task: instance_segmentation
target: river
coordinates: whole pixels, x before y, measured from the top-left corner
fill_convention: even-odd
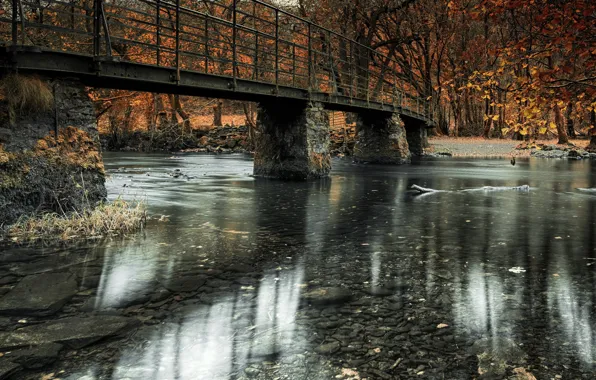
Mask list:
[[[402,166],[355,165],[347,160],[334,159],[330,179],[306,182],[286,182],[252,178],[252,158],[239,155],[177,155],[110,153],[105,155],[110,198],[146,198],[152,218],[142,233],[132,237],[87,243],[72,249],[11,249],[0,262],[2,294],[8,292],[21,278],[65,272],[76,286],[57,309],[43,315],[2,317],[0,325],[7,332],[25,326],[37,328],[37,340],[60,342],[58,360],[39,369],[29,367],[16,378],[37,379],[52,372],[50,379],[385,379],[441,379],[502,378],[532,374],[539,379],[575,379],[596,377],[596,272],[596,192],[580,189],[596,189],[596,163],[590,161],[519,159],[514,167],[507,160],[459,159],[426,159]],[[76,332],[80,322],[94,321],[75,336],[38,338],[52,329],[38,326],[65,318]],[[455,191],[486,186],[517,186],[528,184],[531,191]],[[419,195],[409,191],[410,185],[453,191]],[[125,325],[109,325],[92,337],[93,324],[113,321]]]

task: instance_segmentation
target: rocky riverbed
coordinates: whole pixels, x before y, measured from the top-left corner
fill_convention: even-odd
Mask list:
[[[432,251],[426,238],[402,243],[400,247],[410,253],[398,262],[390,261],[388,253],[376,253],[386,276],[370,278],[370,273],[355,271],[358,264],[370,260],[369,250],[349,244],[342,245],[340,249],[350,253],[350,262],[330,261],[323,268],[309,267],[295,259],[304,248],[295,242],[284,238],[284,251],[256,261],[228,260],[197,260],[185,253],[169,278],[166,271],[153,278],[146,275],[140,258],[110,257],[100,250],[90,254],[84,250],[6,253],[3,258],[0,341],[0,378],[38,379],[50,373],[62,379],[116,379],[169,378],[175,374],[180,378],[295,379],[299,378],[320,379],[471,378],[480,374],[482,378],[519,378],[516,371],[526,370],[539,378],[551,378],[553,374],[571,378],[585,378],[581,363],[573,359],[574,347],[554,337],[549,338],[559,349],[551,352],[536,341],[543,334],[543,322],[529,318],[532,313],[541,313],[546,306],[540,299],[527,306],[514,294],[500,295],[512,310],[497,317],[500,323],[497,330],[489,334],[467,323],[474,315],[457,315],[451,307],[458,297],[457,270],[449,258],[463,247],[441,246]],[[482,271],[514,284],[517,277],[498,265],[487,264]],[[280,241],[261,235],[262,253],[279,247]],[[523,340],[507,339],[507,332],[517,329],[525,324]],[[429,260],[437,264],[429,276],[427,264]],[[118,278],[123,270],[131,271],[128,278]],[[350,278],[330,275],[351,272]],[[155,264],[167,265],[165,258]]]
[[[587,221],[595,199],[591,192],[573,190],[595,188],[588,161],[566,161],[554,167],[548,159],[528,164],[523,160],[514,168],[500,160],[484,161],[438,160],[390,169],[335,160],[331,180],[303,183],[256,180],[250,176],[251,162],[240,157],[217,155],[185,155],[174,161],[167,155],[132,155],[106,156],[111,197],[123,189],[146,192],[152,213],[168,215],[162,222],[153,217],[144,232],[133,238],[104,240],[69,249],[9,248],[0,257],[0,378],[21,379],[240,379],[533,379],[589,379],[594,377],[592,265],[596,253]],[[440,193],[421,198],[407,192],[410,182],[443,189],[473,188],[483,185],[513,185],[529,180],[532,192],[500,192]],[[566,216],[567,224],[552,224],[552,219]],[[169,178],[178,169],[190,178]],[[566,175],[551,183],[559,169]],[[554,211],[547,206],[555,202],[562,206]],[[525,221],[512,227],[512,219]],[[498,173],[503,183],[493,181]]]

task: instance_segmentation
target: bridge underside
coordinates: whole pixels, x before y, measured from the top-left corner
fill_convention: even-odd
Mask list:
[[[349,112],[359,112],[367,110],[389,113],[397,113],[430,125],[433,123],[425,114],[392,104],[364,100],[342,95],[308,91],[304,89],[248,80],[184,70],[177,71],[171,68],[121,61],[107,58],[103,60],[86,55],[43,50],[36,47],[9,47],[0,48],[0,66],[6,70],[17,70],[21,73],[31,73],[44,75],[50,77],[76,77],[85,85],[91,87],[174,94],[259,102],[275,99],[302,100],[321,103],[325,109]]]
[[[257,123],[260,131],[255,154],[254,175],[274,178],[302,180],[327,176],[331,168],[329,150],[329,122],[326,109],[357,113],[357,141],[354,158],[360,162],[399,164],[409,162],[411,154],[421,154],[425,131],[430,122],[425,116],[390,104],[369,102],[340,95],[312,92],[302,89],[187,71],[177,71],[166,68],[111,60],[101,61],[89,56],[68,53],[50,52],[30,48],[24,49],[6,48],[0,55],[0,65],[7,72],[31,73],[58,81],[75,79],[84,86],[197,96],[214,97],[259,102]]]

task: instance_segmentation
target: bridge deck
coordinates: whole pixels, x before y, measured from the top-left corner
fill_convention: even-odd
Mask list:
[[[124,5],[111,1],[93,0],[93,8],[86,6],[87,2],[55,0],[43,8],[27,0],[12,0],[11,18],[0,16],[0,43],[5,46],[0,52],[1,64],[7,69],[63,76],[76,76],[90,86],[257,101],[276,98],[280,99],[322,102],[329,109],[349,111],[370,110],[398,113],[433,125],[429,101],[411,95],[397,63],[389,57],[315,24],[257,0],[217,2],[192,2],[192,6],[184,7],[179,0],[174,3],[161,0],[131,0]]]

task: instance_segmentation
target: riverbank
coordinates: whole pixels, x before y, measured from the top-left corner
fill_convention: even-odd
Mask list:
[[[497,158],[528,157],[553,158],[596,158],[596,153],[591,153],[584,151],[590,141],[576,139],[572,140],[566,145],[558,145],[556,140],[542,140],[534,142],[525,142],[513,140],[501,139],[467,138],[439,137],[433,137],[429,139],[430,148],[425,153],[453,156],[458,157]]]
[[[0,245],[38,244],[43,245],[54,245],[62,243],[100,238],[110,236],[130,234],[143,228],[147,220],[147,208],[145,202],[139,201],[127,202],[121,199],[116,199],[115,201],[101,204],[95,207],[88,207],[82,210],[66,214],[48,213],[41,213],[18,219],[16,222],[0,229]]]
[[[101,145],[104,151],[141,152],[145,153],[156,152],[215,153],[252,153],[254,149],[254,141],[247,126],[226,126],[207,129],[196,129],[184,134],[175,133],[171,130],[157,131],[133,131],[122,135],[100,134]],[[330,153],[335,156],[351,155],[355,142],[355,131],[354,126],[339,130],[332,130],[330,134]]]
[[[247,126],[224,126],[207,130],[201,129],[194,130],[186,135],[178,135],[174,136],[168,133],[153,133],[149,131],[135,131],[123,136],[117,137],[105,134],[101,135],[101,140],[104,151],[158,152],[233,153],[252,153],[254,149]],[[533,143],[506,139],[487,139],[476,137],[457,138],[451,137],[429,137],[430,148],[425,149],[425,155],[432,156],[472,157],[485,158],[537,157],[546,158],[596,158],[596,154],[591,154],[585,151],[588,144],[588,140],[573,139],[568,145],[557,145],[557,140],[541,140]],[[354,126],[347,126],[345,130],[341,129],[332,130],[330,134],[330,152],[332,156],[340,157],[351,156],[355,143],[355,130]]]

